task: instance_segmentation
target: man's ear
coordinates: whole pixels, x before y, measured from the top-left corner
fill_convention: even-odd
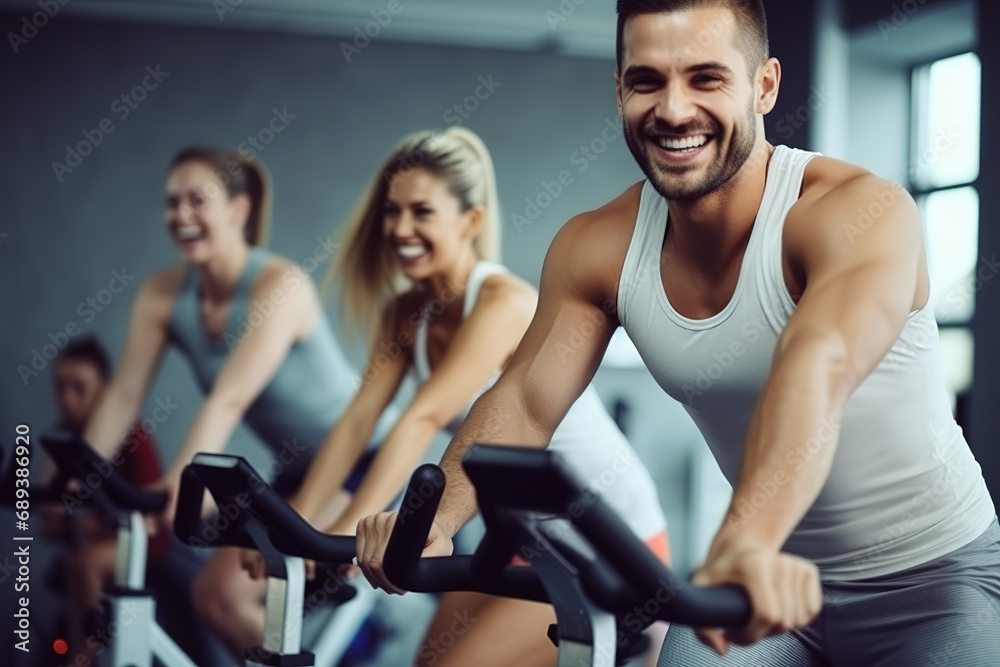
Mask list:
[[[619,72],[617,66],[614,72],[615,88],[615,93],[619,116],[623,118],[623,104],[621,90],[621,81]]]
[[[775,106],[779,90],[781,77],[781,66],[779,61],[772,57],[759,67],[756,77],[756,112],[763,115],[768,114]]]

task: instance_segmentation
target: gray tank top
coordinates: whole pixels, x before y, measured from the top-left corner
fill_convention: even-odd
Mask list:
[[[282,474],[303,475],[328,432],[349,403],[357,385],[357,378],[334,337],[327,318],[321,313],[314,329],[308,337],[293,344],[274,376],[246,411],[244,421],[269,449],[277,455],[288,449],[295,461],[285,466]],[[230,354],[264,316],[265,305],[253,310],[249,302],[252,286],[262,269],[275,255],[261,248],[252,248],[243,274],[234,295],[226,331],[221,338],[211,338],[204,329],[199,315],[197,274],[193,269],[188,270],[174,303],[168,329],[169,341],[187,357],[202,392],[209,393]],[[288,460],[289,454],[285,453],[281,460]]]

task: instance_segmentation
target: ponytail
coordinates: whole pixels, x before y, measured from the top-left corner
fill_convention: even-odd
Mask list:
[[[241,155],[238,159],[241,163],[246,177],[247,193],[251,201],[251,208],[245,228],[245,238],[250,246],[266,246],[270,229],[271,205],[271,194],[270,177],[263,164],[257,161],[249,160]]]
[[[494,165],[488,149],[480,137],[472,131],[460,126],[455,126],[447,130],[442,134],[454,137],[466,145],[475,155],[482,170],[481,179],[482,191],[480,201],[469,203],[482,205],[485,210],[484,224],[480,233],[473,243],[480,259],[495,262],[500,261],[501,230],[499,204]]]

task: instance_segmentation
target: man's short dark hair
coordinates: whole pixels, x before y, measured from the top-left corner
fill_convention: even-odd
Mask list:
[[[86,335],[81,338],[73,340],[66,345],[56,358],[56,363],[67,360],[73,360],[89,362],[96,368],[101,378],[105,380],[109,379],[111,368],[108,353],[95,335]]]
[[[624,26],[627,20],[637,15],[683,11],[703,7],[715,6],[729,9],[735,15],[740,36],[743,42],[743,50],[752,76],[756,71],[757,67],[769,58],[769,45],[765,11],[761,0],[617,0],[617,24],[616,53],[618,70],[621,71],[624,48],[623,41]]]

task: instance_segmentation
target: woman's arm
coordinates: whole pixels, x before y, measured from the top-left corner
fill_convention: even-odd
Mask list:
[[[301,486],[288,501],[307,519],[313,522],[326,505],[340,490],[345,480],[365,449],[372,436],[378,419],[396,393],[410,364],[413,337],[412,332],[389,324],[372,349],[361,386],[348,408],[327,435]],[[384,349],[393,349],[393,343],[401,350],[384,368],[378,369],[373,362]]]
[[[126,343],[118,369],[91,415],[84,432],[85,439],[106,459],[112,455],[138,416],[152,380],[167,344],[167,329],[171,310],[182,275],[181,271],[169,270],[152,276],[142,287],[133,306]]]
[[[502,366],[516,348],[532,317],[536,301],[536,292],[514,276],[493,276],[485,282],[472,313],[461,325],[447,351],[428,381],[422,385],[378,451],[372,466],[347,510],[328,532],[353,535],[359,520],[368,515],[383,511],[402,487],[435,434],[455,417],[496,370]]]

